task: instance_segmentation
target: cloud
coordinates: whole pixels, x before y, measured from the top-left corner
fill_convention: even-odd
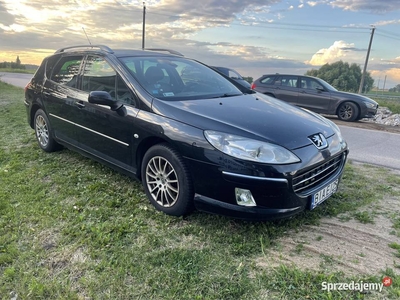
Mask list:
[[[400,1],[396,0],[375,1],[371,0],[334,0],[330,2],[330,6],[340,8],[344,10],[355,11],[364,11],[382,14],[395,11],[400,10]]]
[[[47,40],[47,47],[53,47],[57,48],[86,40],[82,27],[84,27],[90,39],[96,43],[110,43],[119,47],[140,46],[142,31],[142,5],[141,1],[136,2],[120,0],[72,0],[63,2],[58,0],[0,0],[0,31],[8,31],[10,35],[16,31],[29,32],[27,43],[32,46],[43,48],[43,42]],[[220,26],[228,26],[242,11],[253,12],[268,11],[270,5],[280,2],[280,0],[224,0],[203,0],[195,4],[191,1],[181,0],[151,0],[146,2],[146,39],[168,43],[171,39],[180,38],[189,38],[200,30]],[[9,36],[5,38],[4,43],[13,39]],[[38,42],[42,43],[39,47]]]
[[[400,24],[400,19],[396,19],[398,20],[387,20],[375,22],[373,25],[378,27],[383,26],[391,25],[396,24]]]
[[[307,4],[312,7],[317,6],[315,5],[321,4],[319,2],[315,1],[308,1]]]
[[[364,49],[360,49],[355,47],[354,43],[347,43],[344,41],[336,41],[328,48],[324,48],[319,50],[312,56],[311,60],[304,62],[307,64],[314,66],[319,66],[323,65],[327,63],[331,63],[335,62],[339,60],[343,60],[347,62],[360,62],[360,51],[365,51]]]
[[[72,0],[68,1],[52,0],[0,0],[0,10],[1,60],[6,56],[6,51],[22,52],[30,52],[36,49],[46,49],[38,53],[34,63],[38,64],[48,52],[65,46],[89,43],[81,27],[85,29],[92,43],[105,44],[115,48],[140,48],[142,37],[142,15],[143,9],[141,1],[110,0]],[[234,0],[228,1],[204,0],[194,5],[193,2],[182,0],[151,0],[146,2],[146,46],[160,45],[166,47],[172,44],[175,49],[175,39],[189,39],[200,30],[219,26],[225,26],[237,18],[236,14],[245,11],[257,11],[268,10],[268,6],[281,0],[244,0],[240,1]]]

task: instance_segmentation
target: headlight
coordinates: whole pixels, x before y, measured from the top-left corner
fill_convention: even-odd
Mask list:
[[[373,103],[368,101],[363,101],[365,105],[369,108],[376,108],[376,104]]]
[[[225,133],[207,130],[204,133],[208,142],[217,149],[226,154],[240,159],[262,163],[275,164],[287,164],[300,162],[300,159],[290,151],[280,146],[272,144]]]

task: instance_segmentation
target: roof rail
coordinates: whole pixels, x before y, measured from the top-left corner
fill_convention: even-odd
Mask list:
[[[174,55],[180,56],[184,56],[183,54],[177,51],[169,49],[157,48],[145,48],[142,50],[156,51],[163,52],[167,52]]]
[[[58,53],[65,52],[65,50],[77,48],[97,48],[109,53],[113,53],[113,50],[108,47],[109,46],[101,45],[76,45],[78,46],[74,46],[66,47],[58,49],[55,53]]]

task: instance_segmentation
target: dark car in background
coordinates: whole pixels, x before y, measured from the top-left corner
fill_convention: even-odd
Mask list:
[[[222,73],[226,76],[232,79],[240,84],[246,88],[250,89],[251,88],[251,84],[244,79],[243,78],[238,72],[233,69],[225,67],[212,66],[212,68],[213,68]]]
[[[339,91],[323,80],[319,78],[308,76],[280,74],[264,75],[254,81],[251,87],[254,90],[259,92],[310,110],[319,113],[333,115],[337,115],[340,120],[347,121],[356,121],[365,118],[371,118],[375,116],[378,107],[378,103],[371,99],[361,95]]]
[[[39,147],[48,152],[56,151],[62,145],[142,181],[146,195],[155,208],[175,217],[185,215],[195,209],[247,219],[272,219],[288,217],[307,209],[313,209],[335,193],[342,175],[348,152],[347,144],[342,138],[339,128],[332,122],[320,116],[252,91],[242,92],[228,79],[202,63],[181,56],[154,51],[132,50],[113,50],[105,45],[64,47],[45,59],[25,89],[25,102],[28,123],[35,131]]]

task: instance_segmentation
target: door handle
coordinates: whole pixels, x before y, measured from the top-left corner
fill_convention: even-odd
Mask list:
[[[79,108],[83,108],[86,106],[82,103],[84,102],[79,101],[81,102],[76,102],[75,105]]]

